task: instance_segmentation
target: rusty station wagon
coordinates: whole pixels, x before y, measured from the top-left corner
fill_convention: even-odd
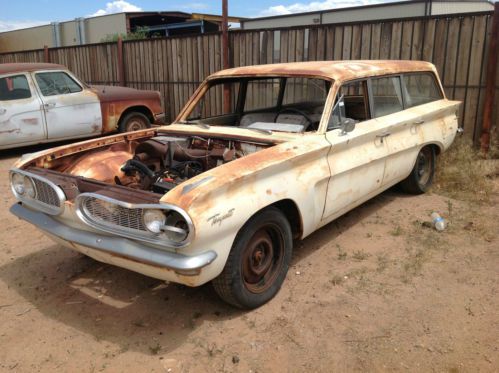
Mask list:
[[[150,124],[163,119],[160,92],[140,90],[125,87],[109,86],[89,86],[79,80],[62,65],[43,63],[9,63],[0,65],[0,149],[4,149],[40,143],[69,139],[89,137],[120,131],[124,132],[148,128]]]
[[[98,260],[157,278],[196,287],[210,281],[221,298],[236,307],[255,308],[270,300],[279,290],[288,270],[294,239],[301,239],[377,194],[398,183],[409,193],[424,193],[432,183],[436,156],[450,146],[458,129],[457,113],[459,102],[446,99],[434,65],[418,61],[329,61],[250,66],[221,71],[208,77],[197,90],[172,125],[82,142],[24,156],[10,172],[12,190],[19,202],[10,209],[12,213],[36,226],[59,243]]]

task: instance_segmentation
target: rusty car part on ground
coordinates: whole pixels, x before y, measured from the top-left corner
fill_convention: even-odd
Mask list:
[[[217,292],[224,300],[238,307],[255,308],[269,300],[276,294],[285,278],[290,261],[293,238],[301,239],[377,194],[398,183],[410,193],[424,193],[432,183],[436,156],[450,146],[458,128],[456,115],[459,103],[446,98],[434,67],[431,63],[408,61],[330,61],[243,67],[220,72],[209,77],[195,93],[172,125],[102,138],[64,146],[23,157],[11,171],[12,190],[20,202],[11,208],[14,214],[34,224],[59,243],[99,260],[161,279],[196,287],[212,280]],[[205,100],[219,100],[218,109],[204,104]],[[222,105],[227,88],[231,96],[230,105]]]

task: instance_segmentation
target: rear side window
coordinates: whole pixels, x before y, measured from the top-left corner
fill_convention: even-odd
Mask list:
[[[0,78],[0,101],[6,101],[22,99],[29,98],[31,97],[31,93],[27,79],[25,75],[18,75]]]
[[[403,110],[403,100],[399,75],[394,77],[389,77],[375,78],[371,79],[371,83],[372,97],[373,117],[379,117],[397,112]]]
[[[38,73],[35,75],[37,83],[43,96],[49,96],[65,94],[73,93],[82,91],[82,89],[69,75],[64,72],[46,72],[42,73]]]
[[[406,101],[407,107],[412,107],[439,100],[443,98],[442,94],[438,86],[434,75],[430,73],[416,73],[414,74],[404,75],[403,80],[406,91]]]

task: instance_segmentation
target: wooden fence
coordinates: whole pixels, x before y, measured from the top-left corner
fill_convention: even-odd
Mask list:
[[[449,98],[463,101],[460,118],[466,134],[475,141],[479,140],[483,115],[488,48],[491,35],[492,13],[471,14],[363,23],[324,25],[276,29],[231,31],[229,35],[230,55],[230,66],[236,66],[283,62],[322,60],[387,59],[410,59],[431,61],[436,65]],[[0,54],[0,63],[11,62],[41,62],[47,60],[65,65],[85,81],[91,84],[119,84],[142,89],[160,90],[163,96],[168,120],[173,119],[201,81],[208,75],[222,68],[221,33],[123,42],[122,47],[115,43],[107,43]],[[499,73],[495,83],[495,109],[492,123],[499,123]],[[122,58],[118,55],[122,49]]]

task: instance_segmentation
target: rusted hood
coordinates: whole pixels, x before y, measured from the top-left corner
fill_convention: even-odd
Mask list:
[[[127,87],[117,86],[91,85],[91,90],[97,94],[101,102],[118,101],[132,100],[141,99],[159,99],[159,93],[155,91],[139,90]]]

